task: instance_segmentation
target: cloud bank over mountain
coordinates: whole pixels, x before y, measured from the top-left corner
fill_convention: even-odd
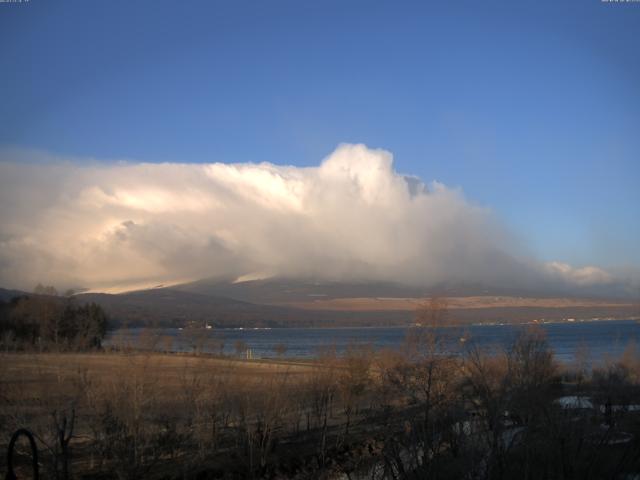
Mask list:
[[[395,172],[390,152],[344,143],[317,166],[304,168],[269,164],[176,164],[75,162],[62,159],[24,159],[24,154],[4,152],[0,158],[0,285],[30,289],[38,282],[103,289],[118,285],[136,285],[185,281],[211,277],[225,278],[279,276],[333,280],[395,281],[417,285],[429,285],[441,282],[479,282],[490,285],[535,288],[541,285],[564,287],[609,285],[617,281],[614,275],[594,266],[575,268],[560,262],[546,264],[536,261],[491,212],[468,201],[459,190],[434,182],[426,186],[420,179]]]

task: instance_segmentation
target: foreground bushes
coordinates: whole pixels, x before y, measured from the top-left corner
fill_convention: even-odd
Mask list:
[[[460,351],[445,353],[442,345],[452,342],[426,329],[413,330],[403,350],[375,352],[368,348],[352,346],[342,357],[326,348],[313,366],[279,366],[197,357],[162,356],[154,354],[73,356],[76,367],[52,371],[33,367],[41,381],[21,383],[4,371],[0,408],[3,439],[13,427],[26,426],[34,430],[44,451],[43,466],[51,478],[280,478],[500,479],[517,478],[625,478],[640,470],[640,402],[638,357],[633,349],[595,369],[558,366],[540,330],[525,331],[509,348],[491,352],[480,351],[469,341],[460,345]],[[87,367],[94,358],[110,365],[108,374],[95,374]],[[48,365],[53,356],[33,355],[33,361],[46,357]],[[21,357],[5,355],[4,362]]]

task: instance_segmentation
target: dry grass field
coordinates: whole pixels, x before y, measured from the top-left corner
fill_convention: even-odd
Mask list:
[[[196,374],[216,373],[263,380],[268,376],[297,375],[309,374],[314,365],[295,362],[258,360],[250,361],[216,357],[157,353],[133,353],[125,354],[103,353],[7,353],[2,355],[1,379],[5,388],[21,388],[26,396],[40,389],[57,384],[59,380],[81,373],[91,378],[98,378],[104,381],[116,381],[132,374],[141,373],[149,374],[151,369],[161,382],[163,391],[170,396],[183,387],[181,381],[186,370]]]
[[[291,399],[296,398],[301,385],[307,385],[317,368],[310,364],[281,362],[247,361],[199,356],[152,353],[8,353],[0,355],[0,450],[5,450],[12,432],[24,426],[33,432],[41,449],[44,470],[54,478],[66,478],[65,470],[99,475],[103,471],[116,469],[117,478],[135,478],[169,470],[180,477],[180,468],[191,469],[194,456],[201,466],[217,451],[222,452],[237,441],[230,432],[257,421],[264,425],[287,418]],[[64,447],[75,453],[66,458]],[[67,446],[60,438],[69,439]]]
[[[509,349],[490,355],[474,348],[462,355],[442,355],[439,342],[447,340],[427,329],[416,329],[399,352],[355,348],[339,357],[328,350],[312,362],[241,361],[236,359],[133,351],[81,353],[0,353],[0,452],[5,452],[11,433],[23,427],[33,432],[39,449],[41,478],[66,480],[74,478],[93,479],[322,479],[501,478],[516,478],[523,470],[532,472],[529,478],[624,478],[640,470],[640,353],[631,344],[622,356],[592,370],[580,361],[566,369],[556,362],[541,329],[526,330]],[[29,478],[25,443],[18,450],[18,478]],[[567,409],[557,399],[577,399],[589,408]],[[6,472],[5,455],[0,456],[0,473]]]

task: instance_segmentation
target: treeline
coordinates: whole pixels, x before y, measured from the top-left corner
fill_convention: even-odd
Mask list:
[[[402,350],[376,352],[369,348],[355,346],[339,357],[331,347],[323,350],[313,365],[269,365],[196,356],[186,357],[148,353],[100,357],[108,360],[108,369],[99,374],[75,366],[57,379],[29,383],[31,389],[42,385],[46,403],[12,402],[11,379],[5,379],[6,393],[2,396],[5,428],[26,425],[35,430],[46,446],[42,464],[51,478],[98,478],[353,479],[460,479],[473,480],[514,479],[633,479],[640,468],[640,356],[632,344],[622,356],[592,368],[587,352],[580,351],[573,365],[558,365],[541,330],[527,330],[507,348],[486,352],[474,347],[472,338],[460,343],[460,352],[443,351],[452,341],[429,328],[412,330]],[[24,388],[16,388],[16,395],[24,395]],[[60,362],[68,366],[71,355]]]
[[[106,333],[108,322],[107,316],[103,309],[95,303],[77,304],[72,297],[59,297],[51,294],[56,292],[47,290],[47,294],[38,294],[16,297],[7,302],[0,301],[0,344],[4,350],[83,350],[101,347],[101,343]]]

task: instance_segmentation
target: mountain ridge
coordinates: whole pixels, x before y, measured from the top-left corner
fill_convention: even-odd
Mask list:
[[[72,296],[76,301],[84,303],[94,302],[105,308],[115,326],[170,326],[175,327],[212,325],[216,327],[280,327],[367,326],[408,325],[413,324],[422,299],[430,295],[446,296],[449,300],[448,318],[453,323],[520,323],[540,320],[561,321],[570,318],[640,318],[640,303],[613,300],[608,303],[598,300],[572,301],[563,297],[545,297],[497,296],[498,290],[485,290],[485,296],[460,295],[478,290],[475,286],[454,287],[429,290],[389,283],[354,283],[298,281],[284,279],[237,282],[211,280],[173,286],[114,294],[104,293],[79,293]],[[12,296],[32,294],[15,290],[0,289],[0,300],[8,301]]]

